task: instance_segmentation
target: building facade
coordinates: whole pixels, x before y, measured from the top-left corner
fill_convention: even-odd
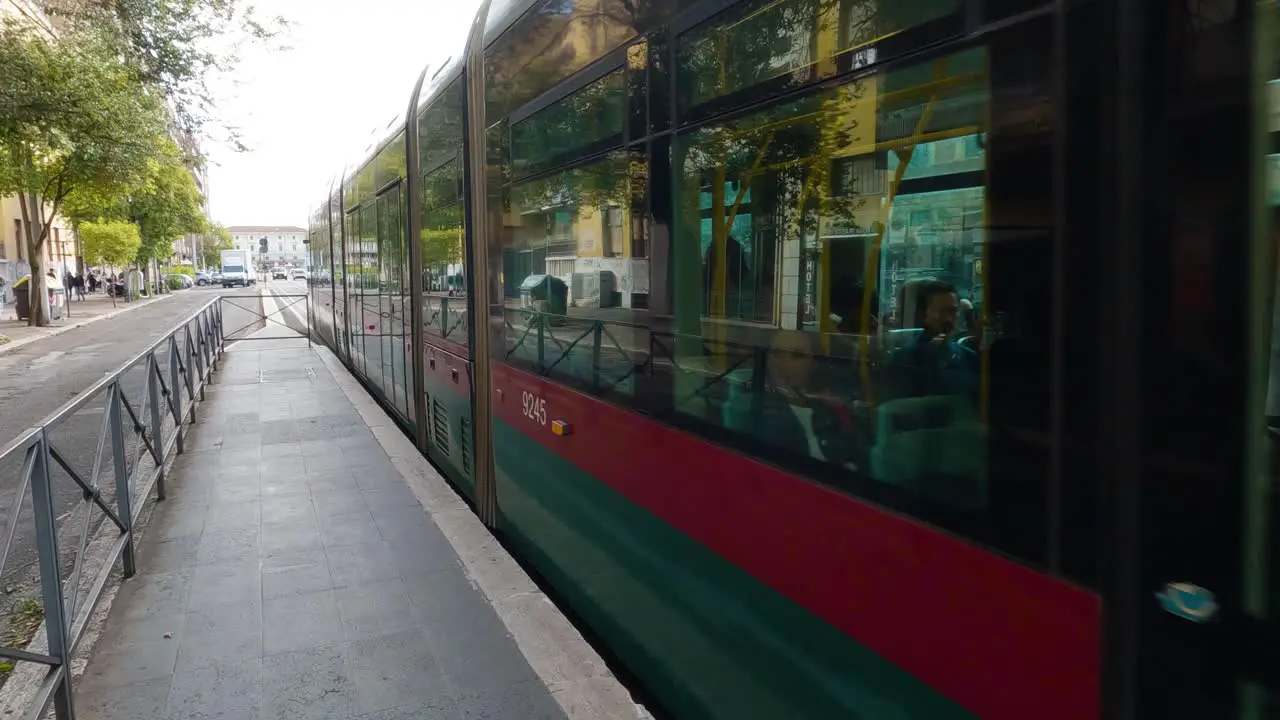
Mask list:
[[[14,282],[30,271],[25,232],[26,228],[18,196],[0,197],[0,277],[4,282],[0,295],[6,303],[12,299],[11,288]],[[45,263],[47,267],[57,270],[61,275],[76,269],[74,236],[69,223],[63,217],[55,217],[44,245]],[[54,27],[38,3],[27,0],[0,0],[0,19],[27,23],[34,32],[41,32],[53,37],[56,33]]]
[[[254,253],[254,257],[270,266],[275,265],[290,265],[296,267],[305,267],[307,255],[306,239],[307,233],[305,229],[295,226],[233,226],[226,228],[231,236],[235,248],[250,250]],[[261,240],[264,236],[267,240],[267,249],[265,253],[261,249]]]
[[[3,292],[5,301],[12,300],[8,290],[15,281],[30,271],[29,257],[26,240],[26,225],[23,219],[18,196],[0,197],[0,277],[4,282]],[[75,244],[73,230],[64,218],[57,216],[53,221],[49,235],[44,244],[44,263],[46,267],[57,270],[60,276],[68,272],[76,272]]]

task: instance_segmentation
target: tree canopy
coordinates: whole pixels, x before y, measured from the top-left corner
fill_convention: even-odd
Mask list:
[[[47,324],[43,288],[44,245],[54,219],[74,193],[86,203],[98,203],[104,198],[127,196],[145,182],[165,128],[161,99],[145,90],[129,67],[122,63],[113,47],[93,34],[70,31],[56,40],[10,19],[0,27],[0,195],[19,195],[26,228],[26,243],[37,293],[30,321],[33,325]]]
[[[200,233],[206,230],[207,224],[201,208],[201,197],[191,173],[183,162],[176,146],[167,140],[163,153],[151,160],[145,183],[128,200],[128,216],[138,227],[142,243],[136,259],[140,262],[166,259],[173,254],[173,241],[187,233]]]
[[[221,251],[234,249],[234,244],[230,233],[220,224],[214,223],[207,229],[200,255],[205,267],[217,267],[221,265]]]
[[[104,222],[84,222],[79,227],[85,257],[90,263],[120,266],[130,263],[137,256],[142,244],[137,227],[131,223],[120,221],[108,221]]]
[[[215,110],[216,100],[210,88],[210,81],[219,75],[233,71],[238,64],[242,48],[248,43],[273,41],[287,29],[287,24],[281,17],[264,17],[250,0],[44,0],[45,12],[68,21],[75,27],[94,32],[110,43],[141,84],[152,89],[169,104],[179,131],[187,137],[198,139],[205,136],[217,121]],[[225,139],[239,147],[238,136],[234,128],[224,127]]]

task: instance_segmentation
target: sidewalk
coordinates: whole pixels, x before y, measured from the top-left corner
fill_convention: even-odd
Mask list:
[[[323,348],[261,349],[264,343],[238,343],[229,350],[170,479],[168,499],[158,504],[138,549],[139,575],[122,583],[83,675],[74,684],[78,717],[87,720],[332,720],[646,718],[589,647],[330,353]]]
[[[171,297],[176,293],[171,292],[152,298],[144,298],[128,302],[118,298],[113,306],[112,299],[103,292],[87,295],[85,301],[72,300],[70,304],[70,315],[54,321],[47,327],[30,327],[25,320],[18,320],[15,305],[11,303],[0,307],[0,353],[38,339],[58,334],[80,326]]]

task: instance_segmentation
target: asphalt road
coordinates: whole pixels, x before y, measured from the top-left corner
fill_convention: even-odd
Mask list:
[[[35,341],[0,356],[0,446],[42,420],[105,375],[121,367],[205,304],[219,296],[256,295],[256,291],[205,287],[183,291],[172,297],[54,336]],[[82,478],[91,478],[104,416],[102,399],[96,399],[51,430],[52,444]],[[4,592],[21,599],[34,581],[35,565],[34,530],[29,498],[25,501],[9,558],[0,581]],[[56,508],[64,526],[60,545],[65,564],[78,543],[81,527],[78,517],[71,517],[81,498],[79,488],[65,472],[56,468],[53,482]],[[6,531],[19,482],[21,457],[0,458],[0,532]],[[247,325],[253,330],[261,306],[257,298],[243,298],[223,305],[224,325],[229,329]],[[123,377],[122,387],[135,412],[140,411],[145,375],[141,365]],[[109,496],[112,482],[109,447],[103,453],[99,482]],[[135,446],[132,438],[127,438],[126,451],[132,468]],[[91,528],[101,522],[101,513],[94,513]],[[0,616],[7,609],[0,604]]]

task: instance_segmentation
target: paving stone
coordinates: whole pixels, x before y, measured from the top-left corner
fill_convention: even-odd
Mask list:
[[[312,593],[287,595],[264,601],[263,620],[264,624],[263,651],[266,656],[338,643],[344,639],[338,605],[332,590],[323,590]]]
[[[255,557],[208,565],[200,565],[195,568],[188,606],[188,611],[196,611],[215,605],[226,603],[249,603],[261,600],[261,578],[259,572],[259,559]]]
[[[335,582],[335,586],[339,587],[400,577],[400,569],[389,546],[383,541],[369,544],[325,548],[330,570]]]
[[[365,584],[337,589],[334,593],[338,603],[345,637],[349,640],[357,640],[372,636],[389,634],[398,630],[415,628],[420,622],[419,617],[400,578],[394,578]]]
[[[438,703],[450,697],[450,690],[436,659],[430,652],[427,639],[421,631],[404,631],[392,635],[372,637],[350,643],[344,647],[344,656],[356,686],[356,713],[365,713],[416,704]]]
[[[272,656],[264,665],[263,678],[263,699],[260,720],[295,720],[300,717],[312,720],[348,720],[354,711],[355,701],[355,686],[347,672],[341,648],[337,646],[327,646]]]
[[[148,680],[131,684],[111,687],[99,687],[83,683],[76,688],[75,707],[77,718],[84,720],[167,720],[166,703],[170,690],[170,678]]]
[[[256,658],[262,655],[263,640],[262,603],[235,603],[219,606],[222,610],[207,609],[186,615],[182,639],[177,656],[175,671],[179,673],[206,669],[232,658]]]
[[[229,659],[204,668],[174,674],[167,702],[167,712],[169,720],[242,720],[258,716],[261,707],[262,659],[257,657]]]
[[[292,595],[302,595],[333,588],[334,584],[324,552],[318,550],[310,552],[298,552],[265,558],[262,569],[263,599],[272,599]]]

